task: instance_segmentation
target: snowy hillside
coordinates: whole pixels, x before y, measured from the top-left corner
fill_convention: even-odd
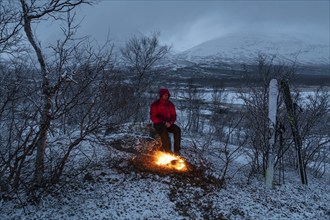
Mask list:
[[[326,173],[324,178],[316,178],[311,175],[309,177],[310,182],[308,186],[304,186],[299,183],[299,177],[296,171],[290,170],[285,173],[286,184],[276,184],[272,190],[267,190],[264,186],[262,177],[248,177],[249,169],[247,157],[240,153],[230,166],[228,171],[233,174],[228,183],[223,185],[219,182],[211,181],[216,180],[203,175],[180,173],[164,174],[139,169],[131,163],[132,159],[137,157],[137,153],[146,147],[146,132],[137,124],[127,124],[122,126],[115,132],[102,137],[106,140],[105,145],[97,145],[95,150],[86,142],[81,148],[82,152],[75,156],[77,165],[85,163],[86,156],[98,158],[85,169],[72,180],[63,186],[59,186],[58,190],[43,197],[39,204],[28,203],[23,195],[10,197],[3,193],[0,199],[0,219],[4,220],[21,219],[54,219],[87,220],[92,219],[125,220],[129,219],[136,220],[165,220],[176,219],[180,220],[201,219],[240,220],[270,220],[313,219],[324,220],[329,219],[330,211],[328,204],[329,200],[329,173]],[[212,176],[218,176],[223,168],[219,159],[219,151],[214,147],[222,144],[214,141],[213,147],[204,148],[204,155],[206,159],[215,165]],[[183,137],[183,144],[182,155],[189,161],[195,163],[201,159],[198,155],[199,150],[194,148],[190,138]],[[202,142],[207,141],[201,136],[196,137]]]
[[[183,52],[179,54],[179,57],[190,61],[221,60],[221,62],[232,63],[250,63],[255,61],[258,54],[272,55],[276,55],[277,58],[282,61],[293,61],[297,58],[297,62],[304,64],[314,64],[312,65],[324,64],[329,65],[330,61],[329,49],[329,41],[318,39],[318,37],[306,35],[275,33],[277,34],[255,33],[238,32],[207,41]]]

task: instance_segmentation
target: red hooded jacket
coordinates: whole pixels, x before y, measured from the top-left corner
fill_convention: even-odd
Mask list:
[[[170,96],[169,91],[166,89],[161,89],[160,92],[160,98],[154,102],[152,104],[150,108],[150,118],[154,124],[169,122],[172,126],[176,120],[176,112],[174,104],[170,101],[161,99],[162,95],[167,94]]]

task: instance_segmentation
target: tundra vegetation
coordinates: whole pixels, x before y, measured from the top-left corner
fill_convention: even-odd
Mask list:
[[[231,69],[221,65],[221,59],[218,66],[211,69],[192,67],[173,68],[164,62],[171,48],[160,44],[157,33],[142,37],[133,36],[120,51],[109,39],[102,46],[86,37],[76,37],[75,33],[79,26],[74,13],[76,8],[93,2],[85,0],[57,0],[53,1],[3,0],[0,7],[0,194],[9,196],[14,195],[24,195],[26,201],[38,202],[46,194],[57,190],[68,184],[90,166],[99,163],[98,159],[89,153],[109,144],[104,137],[115,132],[118,127],[127,123],[140,124],[141,131],[148,123],[149,106],[161,84],[169,87],[178,111],[178,122],[187,138],[192,142],[191,146],[183,146],[187,157],[191,156],[192,163],[210,173],[216,168],[205,156],[205,151],[212,150],[217,162],[223,168],[217,171],[216,180],[226,185],[242,169],[234,163],[237,158],[244,156],[248,158],[248,172],[241,179],[248,182],[256,176],[265,176],[268,158],[270,133],[275,132],[275,165],[276,177],[273,184],[285,184],[284,170],[300,169],[308,175],[322,177],[327,171],[330,155],[330,118],[329,87],[322,86],[320,82],[328,79],[322,75],[314,77],[313,94],[303,97],[301,88],[310,86],[309,76],[299,73],[304,68],[296,63],[275,63],[272,57],[257,55],[255,65],[240,64]],[[34,26],[37,22],[52,21],[59,26],[63,36],[50,45],[45,45],[38,40],[38,33]],[[268,107],[269,81],[276,78],[280,84],[275,131],[269,130]],[[236,92],[243,104],[225,103],[228,88]],[[290,87],[291,110],[286,102],[285,85]],[[211,77],[204,77],[201,71],[209,71]],[[302,184],[308,184],[307,179],[301,179]],[[79,153],[80,160],[74,160]],[[215,147],[214,143],[222,143]]]

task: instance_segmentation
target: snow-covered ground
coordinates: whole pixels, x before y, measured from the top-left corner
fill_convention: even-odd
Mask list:
[[[275,185],[274,189],[266,189],[263,178],[259,177],[247,177],[249,167],[244,159],[244,155],[240,155],[230,166],[230,172],[238,171],[235,176],[223,185],[214,181],[219,179],[210,179],[205,175],[204,179],[200,176],[181,174],[160,174],[140,171],[129,163],[137,153],[129,153],[129,149],[133,148],[138,150],[147,147],[147,142],[142,141],[148,134],[137,127],[125,127],[110,135],[103,136],[107,144],[98,146],[96,151],[89,151],[97,154],[99,159],[80,175],[75,178],[70,184],[60,188],[56,192],[43,197],[38,205],[33,205],[25,202],[24,198],[20,197],[5,201],[3,196],[0,200],[0,219],[298,219],[316,219],[321,220],[330,218],[330,176],[329,171],[322,177],[318,179],[309,174],[309,182],[308,186],[302,186],[299,181],[299,176],[294,170],[285,172],[285,184]],[[193,164],[197,162],[199,158],[194,154],[195,150],[190,139],[184,133],[182,155]],[[214,170],[210,171],[216,177],[218,171],[222,168],[216,157],[214,146],[204,149],[203,154],[206,159],[213,163]],[[117,147],[119,142],[111,142],[118,139],[122,140],[122,148]],[[217,147],[217,142],[212,144]],[[202,137],[198,137],[202,141]]]

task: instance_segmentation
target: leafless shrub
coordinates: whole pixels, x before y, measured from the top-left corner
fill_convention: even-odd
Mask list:
[[[166,55],[169,51],[171,47],[160,45],[158,34],[154,33],[152,36],[148,37],[149,36],[137,37],[135,36],[128,40],[124,48],[121,49],[121,57],[122,65],[124,66],[128,76],[131,76],[131,88],[130,92],[134,97],[129,104],[135,112],[134,121],[145,121],[148,114],[149,109],[148,97],[146,92],[150,90],[150,85],[155,84],[154,79],[156,75],[163,71],[164,67],[160,62]]]
[[[27,81],[25,74],[23,65],[20,66],[16,64],[15,66],[8,66],[1,68],[0,74],[2,82],[0,86],[0,110],[0,125],[1,129],[0,142],[0,181],[3,189],[10,190],[15,189],[19,187],[23,178],[22,173],[27,171],[26,179],[30,180],[31,172],[31,167],[27,170],[26,163],[34,164],[34,161],[31,156],[35,148],[36,137],[38,134],[37,126],[38,116],[38,107],[30,100],[35,98],[35,87],[26,83]]]
[[[300,93],[297,93],[297,108],[299,108],[299,112],[298,117],[300,124],[300,128],[299,128],[302,140],[302,158],[305,171],[309,167],[314,168],[313,173],[321,177],[325,170],[325,166],[323,171],[320,169],[325,161],[329,158],[327,154],[323,153],[328,151],[330,139],[327,126],[325,122],[328,114],[330,105],[329,98],[329,92],[327,88],[317,88],[312,94],[302,98]]]
[[[21,52],[21,48],[23,45],[22,46],[21,41],[22,35],[21,37],[20,31],[22,27],[21,25],[22,19],[19,14],[17,8],[17,2],[12,1],[8,0],[2,0],[0,6],[0,59],[1,57],[1,53],[2,55],[11,56],[15,56],[16,52]]]
[[[182,128],[187,131],[190,132],[203,132],[203,129],[204,121],[202,117],[202,113],[201,111],[203,107],[207,103],[204,103],[204,96],[201,92],[199,88],[195,85],[193,80],[189,80],[186,88],[185,91],[180,98],[179,104],[180,104],[179,108],[183,110],[184,113],[182,121]]]
[[[125,93],[127,89],[126,85],[114,69],[114,58],[110,42],[95,49],[87,38],[75,39],[74,34],[77,27],[73,25],[75,17],[68,13],[67,19],[62,21],[67,25],[62,28],[64,38],[49,48],[51,53],[43,54],[41,46],[35,42],[31,28],[31,20],[40,18],[45,14],[41,13],[49,6],[51,10],[46,13],[54,13],[62,11],[69,11],[84,1],[68,1],[66,6],[64,1],[53,1],[54,9],[49,5],[45,8],[37,4],[30,7],[40,7],[39,14],[34,14],[26,1],[21,1],[25,21],[24,25],[26,34],[36,52],[40,66],[34,66],[34,56],[26,57],[22,53],[20,58],[11,62],[2,63],[1,74],[1,92],[0,113],[2,133],[0,137],[1,144],[0,153],[0,165],[1,189],[8,192],[21,189],[31,193],[32,198],[37,199],[41,193],[69,177],[74,177],[75,173],[79,173],[79,166],[84,163],[80,159],[87,161],[94,161],[93,143],[98,143],[98,134],[112,123],[116,123],[125,119],[128,110],[122,111],[129,101],[130,96]],[[88,139],[89,144],[81,144]]]
[[[291,68],[285,65],[275,64],[273,62],[276,57],[267,57],[263,55],[259,55],[257,59],[258,64],[255,69],[250,69],[246,66],[246,75],[244,80],[247,82],[247,92],[245,87],[240,93],[240,97],[239,98],[243,100],[246,114],[245,119],[247,136],[249,137],[248,144],[251,148],[249,155],[251,158],[251,172],[265,173],[267,162],[267,158],[269,147],[269,132],[268,125],[269,127],[268,114],[268,93],[269,83],[272,78],[280,80],[284,77],[291,79],[294,77],[294,64]]]
[[[65,184],[69,179],[79,175],[84,164],[95,162],[97,153],[93,148],[100,145],[103,140],[100,135],[114,125],[128,120],[137,112],[131,111],[141,100],[141,94],[147,90],[141,86],[146,75],[150,76],[157,68],[153,66],[165,55],[169,48],[159,46],[157,37],[141,39],[136,46],[142,46],[135,55],[142,56],[139,62],[133,64],[136,68],[134,73],[139,73],[138,81],[127,82],[127,77],[123,76],[122,71],[115,69],[116,58],[113,53],[113,45],[109,41],[98,47],[87,38],[74,38],[76,30],[74,8],[79,5],[90,1],[79,0],[75,1],[65,0],[53,1],[49,3],[22,0],[18,6],[22,21],[17,29],[11,30],[13,34],[1,33],[3,42],[10,43],[18,31],[23,31],[36,55],[25,56],[22,52],[19,57],[11,63],[2,63],[1,74],[1,86],[0,110],[1,126],[3,133],[0,137],[0,164],[1,190],[8,192],[24,189],[33,200],[38,200],[42,194],[52,187]],[[46,50],[36,40],[36,34],[32,27],[33,22],[50,18],[62,21],[61,29],[63,33],[63,38],[58,40]],[[4,17],[1,13],[0,20]],[[4,34],[9,37],[5,39]]]
[[[260,173],[265,173],[267,163],[269,130],[268,127],[268,84],[271,78],[279,79],[278,81],[284,80],[287,82],[293,82],[298,77],[296,64],[273,64],[271,59],[261,56],[258,65],[257,69],[249,70],[247,74],[250,73],[247,80],[249,92],[243,91],[241,93],[240,98],[244,100],[246,109],[246,121],[247,134],[249,138],[249,145],[252,149],[249,153],[251,160],[252,172]],[[327,119],[329,106],[326,89],[314,91],[314,95],[310,97],[303,97],[297,89],[293,88],[291,95],[293,104],[297,114],[298,130],[302,141],[301,154],[305,170],[312,164],[319,163],[311,159],[316,155],[320,155],[320,149],[322,152],[328,140],[321,122]],[[284,103],[284,94],[280,91],[278,102],[277,121],[275,137],[276,154],[275,159],[275,165],[278,170],[284,170],[286,166],[297,166],[297,150],[294,143],[295,138],[290,129],[291,125],[290,117],[287,108]],[[315,141],[315,134],[320,134],[320,132],[324,134],[319,136],[318,141]],[[285,181],[283,179],[278,181]]]

